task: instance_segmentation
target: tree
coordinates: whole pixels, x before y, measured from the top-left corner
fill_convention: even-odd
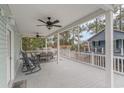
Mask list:
[[[124,30],[124,26],[123,22],[124,18],[124,9],[123,5],[118,5],[120,6],[115,6],[114,9],[114,17],[115,15],[113,26],[114,24],[114,29]]]
[[[57,47],[57,34],[53,35],[53,46],[56,47]]]
[[[27,51],[28,50],[34,50],[38,48],[43,49],[41,48],[45,47],[45,39],[43,38],[29,37],[24,37],[22,40],[22,46],[23,50]]]
[[[63,45],[69,45],[70,44],[69,40],[70,36],[70,32],[68,31],[66,31],[60,34],[61,35],[60,44]]]
[[[105,17],[103,16],[99,16],[95,18],[94,19],[89,21],[81,26],[82,31],[94,31],[96,33],[104,29],[105,27]]]

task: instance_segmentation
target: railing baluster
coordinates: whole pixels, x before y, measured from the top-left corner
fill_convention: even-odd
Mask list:
[[[99,56],[97,54],[97,64],[99,67]]]
[[[97,54],[98,60],[98,67],[99,65],[99,56]]]
[[[98,67],[99,65],[99,55],[98,57]]]
[[[102,62],[103,55],[101,58],[101,67],[103,67]]]
[[[104,67],[104,57],[102,57],[102,67]]]
[[[113,61],[113,70],[117,71],[116,70],[116,58],[114,58]]]
[[[95,56],[95,63],[97,66],[97,56]]]
[[[96,56],[97,58],[97,67],[98,65],[98,56]]]
[[[104,60],[105,62],[105,57],[103,57],[103,66],[105,69],[105,63]]]
[[[99,64],[101,68],[101,57],[102,57],[101,55],[99,60],[100,60]]]
[[[124,58],[123,60],[123,74],[124,72]]]
[[[123,59],[121,59],[121,72],[123,72]]]
[[[119,57],[117,60],[117,69],[119,72]]]
[[[100,55],[99,57],[99,67],[100,65]]]
[[[95,56],[94,54],[94,65],[96,65]]]

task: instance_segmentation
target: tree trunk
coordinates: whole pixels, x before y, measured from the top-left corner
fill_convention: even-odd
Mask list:
[[[96,17],[96,34],[98,31],[98,19]]]
[[[121,4],[119,8],[120,8],[120,16],[119,25],[119,29],[122,30],[122,18],[121,14],[122,16],[121,11],[122,11]]]

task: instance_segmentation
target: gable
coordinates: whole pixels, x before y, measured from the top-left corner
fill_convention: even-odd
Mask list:
[[[96,34],[88,40],[89,42],[94,41],[101,41],[105,40],[105,31],[104,30]],[[124,39],[124,32],[122,31],[114,30],[114,34],[113,39],[115,40],[120,39]]]

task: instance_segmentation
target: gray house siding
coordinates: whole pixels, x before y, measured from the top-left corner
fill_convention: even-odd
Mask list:
[[[90,43],[90,44],[92,51],[96,52],[95,51],[96,48],[98,53],[100,52],[101,54],[102,48],[104,53],[105,51],[105,31],[102,31],[96,34],[88,40]],[[123,41],[124,42],[124,36],[124,32],[120,31],[114,30],[114,37],[113,35],[114,39],[113,37],[114,41],[114,50],[115,56],[117,54],[121,54],[122,43],[122,39]],[[123,42],[123,45],[124,46],[124,43]]]
[[[96,35],[95,35],[88,40],[89,42],[96,41],[100,41],[105,40],[105,31],[102,31],[100,32]],[[124,32],[120,31],[114,30],[114,37],[113,35],[114,39],[113,37],[114,40],[120,39],[124,39]]]
[[[105,40],[105,34],[103,30],[102,32],[100,32],[96,35],[95,35],[88,40],[89,42],[96,41],[101,41]]]

